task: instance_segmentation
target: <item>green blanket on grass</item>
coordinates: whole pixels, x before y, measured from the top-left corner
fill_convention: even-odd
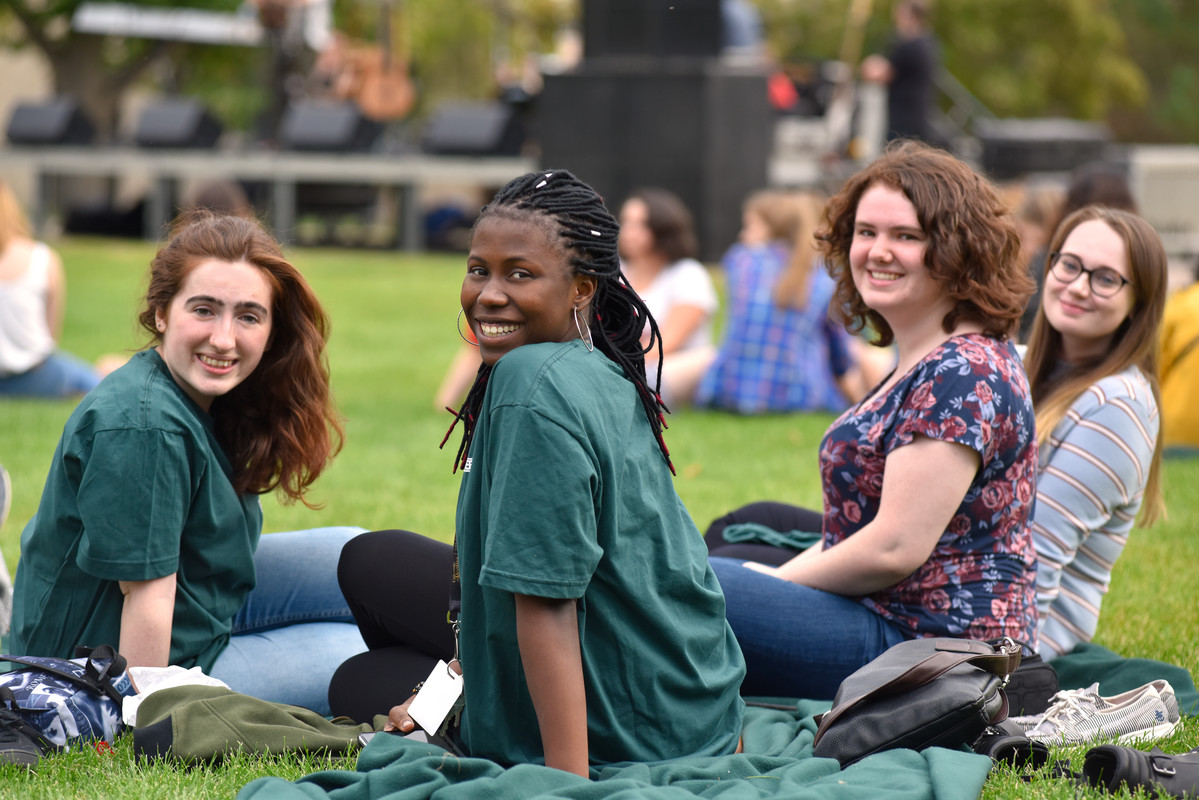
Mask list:
[[[912,800],[973,800],[979,793],[992,763],[988,758],[968,752],[933,748],[925,751],[897,750],[871,756],[842,771],[835,760],[812,757],[812,741],[816,728],[812,715],[828,710],[828,702],[799,701],[795,712],[749,707],[743,728],[744,754],[730,756],[685,758],[661,763],[611,766],[594,773],[592,781],[543,766],[520,765],[505,769],[484,759],[457,759],[439,748],[391,735],[376,736],[360,753],[356,772],[330,770],[309,775],[293,783],[276,778],[261,778],[245,786],[238,796],[239,800],[398,800],[487,798],[491,800],[548,800],[555,797],[576,800],[687,800],[698,797],[743,800],[758,798],[828,800],[844,798]]]
[[[432,800],[514,800],[564,798],[575,800],[689,800],[696,797],[739,800],[804,798],[814,800],[975,800],[991,767],[990,759],[968,752],[934,748],[920,752],[897,750],[879,753],[840,771],[834,760],[812,757],[815,715],[828,709],[829,703],[800,700],[794,712],[748,707],[744,730],[745,754],[609,767],[593,774],[592,781],[540,766],[522,765],[506,769],[483,759],[457,759],[432,746],[389,735],[376,736],[360,755],[356,771],[332,770],[312,774],[293,783],[276,778],[261,778],[244,787],[237,800]],[[1191,675],[1179,666],[1147,659],[1124,658],[1099,645],[1087,644],[1052,662],[1063,688],[1080,688],[1098,682],[1104,695],[1120,693],[1161,677],[1171,682],[1183,713],[1199,716],[1199,694]]]
[[[1073,651],[1050,662],[1057,674],[1062,689],[1084,688],[1098,682],[1100,693],[1109,697],[1141,686],[1153,680],[1166,679],[1175,691],[1181,713],[1191,716],[1199,716],[1199,694],[1191,674],[1183,667],[1150,659],[1120,656],[1107,648],[1091,643],[1077,645]]]

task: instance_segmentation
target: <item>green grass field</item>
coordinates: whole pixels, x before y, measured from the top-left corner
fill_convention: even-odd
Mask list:
[[[454,326],[463,264],[461,256],[411,256],[371,251],[296,250],[291,258],[307,275],[333,319],[330,355],[336,397],[347,422],[346,446],[310,496],[322,509],[282,505],[264,498],[266,532],[338,524],[370,528],[403,527],[449,541],[459,479],[451,474],[452,448],[438,449],[451,417],[432,408],[434,390],[460,342]],[[1165,473],[1169,520],[1150,531],[1136,531],[1117,567],[1113,588],[1106,601],[1097,641],[1122,654],[1172,661],[1199,675],[1199,499],[1199,460],[1167,462]],[[717,413],[683,412],[671,415],[667,441],[679,473],[675,484],[701,530],[714,517],[748,501],[771,498],[819,507],[818,445],[829,415],[799,415],[743,418]],[[245,782],[265,774],[295,778],[329,764],[306,758],[237,759],[222,766],[189,770],[135,764],[127,741],[121,740],[110,754],[85,751],[46,761],[35,776],[13,767],[0,767],[0,798],[229,798]],[[133,321],[153,248],[149,243],[74,239],[56,242],[68,271],[69,293],[63,348],[85,358],[138,349],[146,340]],[[14,499],[11,517],[0,533],[0,547],[12,572],[18,563],[20,530],[35,510],[50,458],[73,402],[0,400],[0,461],[13,477]],[[984,798],[1076,796],[1069,782],[1042,778],[1030,783],[998,770],[984,787]],[[1199,745],[1199,721],[1190,720],[1162,747],[1169,752],[1183,752]],[[1066,752],[1079,767],[1084,750]],[[396,581],[403,580],[403,565],[397,565]]]

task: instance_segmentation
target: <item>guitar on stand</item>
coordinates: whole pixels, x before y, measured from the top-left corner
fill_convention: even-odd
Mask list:
[[[357,77],[352,95],[364,115],[371,119],[381,122],[402,118],[412,110],[416,100],[416,92],[408,73],[407,59],[394,53],[392,31],[393,3],[387,0],[381,4],[381,15],[379,31],[379,45],[362,51],[357,55],[355,69]]]

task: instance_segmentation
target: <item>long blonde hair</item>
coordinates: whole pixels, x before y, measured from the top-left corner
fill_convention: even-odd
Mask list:
[[[14,194],[6,182],[0,179],[0,251],[4,250],[12,239],[16,237],[27,237],[31,235],[30,226]]]
[[[1050,253],[1058,252],[1069,234],[1082,223],[1093,220],[1101,221],[1124,240],[1131,276],[1131,288],[1137,297],[1127,319],[1116,329],[1110,350],[1101,358],[1076,366],[1064,376],[1055,379],[1051,376],[1063,358],[1061,334],[1049,323],[1042,303],[1033,326],[1025,361],[1034,405],[1038,444],[1043,445],[1077,399],[1092,385],[1103,378],[1120,373],[1134,365],[1145,375],[1159,409],[1161,402],[1158,368],[1160,357],[1160,328],[1165,306],[1168,272],[1167,257],[1160,238],[1149,223],[1133,213],[1101,206],[1087,206],[1068,215],[1058,227],[1050,241]],[[1138,520],[1139,527],[1149,527],[1165,515],[1160,479],[1162,433],[1160,425]],[[1049,280],[1050,256],[1045,265],[1045,281]]]
[[[756,215],[765,225],[772,240],[785,243],[790,251],[790,258],[774,289],[773,296],[776,305],[780,308],[804,309],[807,305],[812,271],[818,263],[813,235],[824,201],[811,192],[790,192],[774,190],[765,190],[754,193],[745,202],[744,213]]]

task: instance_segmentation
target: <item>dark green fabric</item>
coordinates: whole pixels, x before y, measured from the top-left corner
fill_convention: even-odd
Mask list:
[[[604,763],[732,753],[736,747],[743,706],[739,693],[745,662],[725,615],[725,597],[709,564],[703,539],[679,497],[632,384],[612,360],[576,341],[525,345],[503,355],[491,374],[461,484],[456,525],[462,596],[460,646],[466,702],[460,730],[463,751],[502,763],[538,763],[544,760],[538,719],[527,688],[516,632],[514,594],[563,599],[576,599],[591,762]]]
[[[234,617],[255,582],[254,554],[263,522],[258,495],[237,495],[231,482],[232,468],[216,438],[213,422],[177,385],[157,351],[140,352],[85,397],[69,417],[51,464],[39,508],[24,530],[14,592],[12,631],[4,646],[13,654],[72,658],[75,646],[119,642],[123,600],[118,582],[150,580],[176,574],[177,582],[168,663],[188,668],[199,665],[208,673],[228,642]]]
[[[781,532],[758,523],[747,522],[730,524],[721,533],[722,538],[728,543],[742,543],[746,542],[759,543],[800,551],[805,550],[822,541],[822,532],[811,532],[796,530]]]
[[[1191,716],[1199,716],[1199,692],[1190,673],[1184,668],[1177,665],[1145,658],[1126,658],[1094,643],[1084,643],[1076,646],[1071,653],[1058,657],[1050,662],[1057,673],[1061,690],[1087,687],[1098,682],[1100,693],[1105,696],[1119,694],[1158,679],[1166,679],[1175,691],[1180,711]]]
[[[266,777],[246,785],[237,800],[420,800],[435,797],[439,800],[548,800],[555,797],[576,800],[683,800],[698,797],[738,800],[975,800],[991,768],[991,759],[969,752],[932,748],[926,751],[896,750],[871,756],[843,771],[834,760],[811,757],[812,740],[816,727],[813,715],[828,709],[828,702],[800,701],[795,712],[747,708],[743,735],[745,752],[741,755],[686,758],[652,764],[611,765],[593,772],[593,781],[542,766],[523,764],[505,770],[489,760],[455,758],[436,748],[397,737],[376,737],[360,754],[356,771],[323,771],[292,782]]]
[[[138,707],[134,741],[135,751],[142,755],[159,753],[178,760],[210,761],[240,750],[248,752],[321,751],[339,755],[357,747],[359,734],[373,730],[371,725],[354,723],[346,718],[327,720],[324,716],[304,708],[265,701],[213,686],[185,686],[159,690],[147,696]],[[381,727],[386,718],[378,717],[375,722]],[[138,738],[147,730],[153,737]],[[168,745],[164,752],[157,745]]]

